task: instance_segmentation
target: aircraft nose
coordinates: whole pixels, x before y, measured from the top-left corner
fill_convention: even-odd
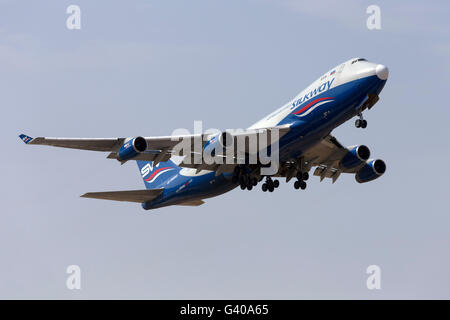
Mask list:
[[[383,80],[387,80],[389,73],[389,71],[387,67],[381,64],[378,64],[375,69],[375,72],[379,79]]]

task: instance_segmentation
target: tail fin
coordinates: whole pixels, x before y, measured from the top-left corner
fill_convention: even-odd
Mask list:
[[[152,189],[156,188],[169,178],[173,176],[179,172],[181,168],[176,165],[173,161],[169,160],[165,162],[161,162],[156,165],[153,164],[153,161],[146,161],[136,160],[138,166],[145,185],[147,189]]]

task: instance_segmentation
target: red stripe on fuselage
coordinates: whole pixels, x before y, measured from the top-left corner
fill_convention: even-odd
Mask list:
[[[163,167],[165,168],[160,168],[155,171],[146,179],[144,180],[146,181],[150,181],[158,172],[162,172],[161,171],[166,169],[170,169],[172,167]]]
[[[312,106],[318,102],[331,99],[335,99],[332,97],[326,97],[322,98],[319,98],[312,101],[306,105],[306,106],[299,110],[293,113],[295,114],[299,114],[304,112]]]

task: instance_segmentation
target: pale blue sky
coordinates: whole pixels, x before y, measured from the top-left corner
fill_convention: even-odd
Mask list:
[[[0,101],[3,117],[1,132],[3,141],[0,231],[0,298],[363,298],[450,298],[450,203],[448,190],[450,153],[449,140],[450,113],[446,96],[450,78],[450,6],[447,1],[265,1],[86,1],[34,1],[0,0]],[[391,75],[377,105],[365,115],[369,123],[366,130],[356,129],[351,121],[333,132],[344,145],[367,144],[375,157],[385,159],[388,171],[381,179],[360,186],[351,175],[343,176],[334,184],[313,177],[304,193],[285,183],[273,194],[237,190],[210,200],[199,208],[173,207],[145,212],[139,205],[78,198],[86,191],[139,189],[144,187],[134,162],[121,166],[101,153],[26,146],[16,136],[22,132],[35,136],[99,137],[169,135],[175,128],[193,129],[193,120],[203,120],[205,128],[245,128],[282,105],[324,72],[355,55],[389,66]],[[73,292],[65,288],[67,265],[78,264],[82,271],[82,290]],[[374,263],[382,269],[382,291],[367,291],[365,268]],[[382,31],[369,31],[366,27],[366,6],[376,3],[381,7]],[[77,3],[82,9],[82,30],[66,30],[66,7]]]

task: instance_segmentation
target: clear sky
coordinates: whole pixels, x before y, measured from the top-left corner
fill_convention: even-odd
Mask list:
[[[0,227],[0,298],[289,298],[389,298],[450,298],[450,264],[449,135],[450,115],[448,99],[450,72],[450,5],[448,1],[240,1],[162,1],[150,0],[120,1],[34,1],[0,0],[0,104],[2,112],[1,202]],[[391,74],[376,106],[366,114],[368,129],[355,129],[352,120],[332,132],[344,145],[367,144],[373,156],[387,161],[387,172],[382,178],[367,184],[357,184],[352,175],[344,175],[334,184],[311,177],[307,191],[296,191],[290,182],[272,193],[236,189],[197,208],[172,207],[146,212],[139,205],[78,198],[87,191],[140,189],[144,186],[133,161],[122,166],[100,153],[23,145],[16,136],[22,132],[35,136],[88,137],[114,137],[167,135],[177,128],[193,129],[193,120],[202,120],[205,128],[245,128],[282,105],[328,69],[355,56],[387,65]],[[66,289],[66,266],[75,264],[81,267],[81,291]],[[81,7],[81,30],[66,29],[66,8],[72,3]],[[376,3],[381,9],[381,30],[366,29],[366,7]],[[366,289],[366,267],[374,264],[381,267],[381,290]]]

